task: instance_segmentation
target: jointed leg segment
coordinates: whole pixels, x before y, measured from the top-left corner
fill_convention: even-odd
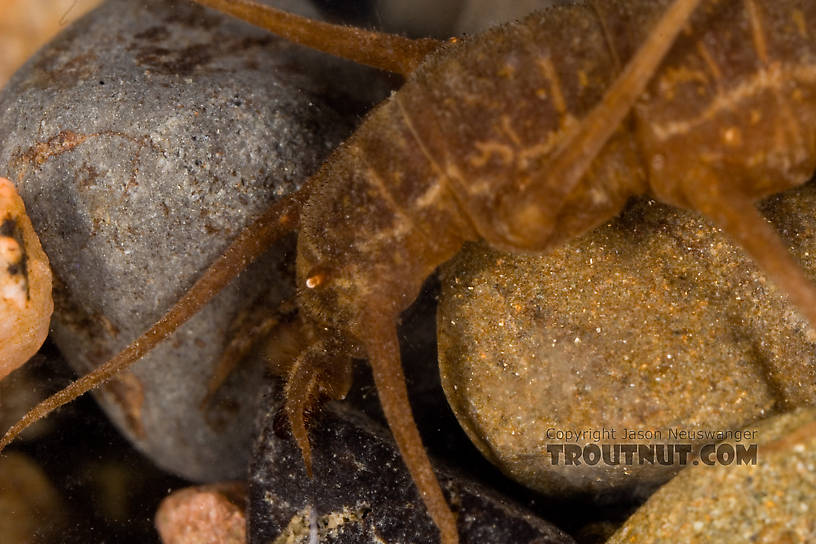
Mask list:
[[[292,433],[301,451],[308,476],[312,476],[311,450],[306,426],[305,413],[317,403],[322,395],[335,400],[343,399],[350,388],[352,380],[352,363],[351,358],[332,348],[331,344],[324,341],[318,340],[305,349],[296,359],[289,370],[284,390],[285,402],[285,410],[290,423]]]
[[[726,189],[726,183],[719,180],[711,173],[704,172],[694,185],[688,188],[685,195],[692,207],[704,214],[721,227],[749,254],[752,259],[782,291],[787,294],[809,322],[811,327],[816,331],[816,286],[805,274],[801,266],[788,251],[778,234],[748,198],[738,192]]]
[[[424,448],[412,414],[407,392],[404,374],[402,369],[395,317],[372,312],[367,319],[370,329],[365,343],[380,401],[387,420],[403,458],[419,490],[430,516],[440,530],[443,544],[458,544],[458,536],[456,520],[445,499]],[[376,308],[382,306],[373,302],[369,307]]]
[[[194,0],[199,3],[235,17],[267,30],[294,43],[302,45],[361,64],[407,76],[420,64],[427,55],[440,46],[442,42],[429,38],[411,39],[395,35],[317,21],[296,15],[249,0]]]
[[[508,221],[518,220],[520,225],[509,230],[527,232],[527,238],[545,240],[550,237],[552,225],[546,218],[558,216],[541,204],[548,202],[567,202],[566,196],[572,192],[589,169],[594,160],[629,113],[692,14],[702,0],[675,0],[665,12],[621,73],[607,90],[601,100],[564,140],[548,165],[546,180],[530,185],[526,191],[526,204],[518,209],[504,211]],[[536,233],[529,231],[538,225],[541,231]]]
[[[287,317],[296,312],[296,302],[291,299],[279,303],[277,307],[271,308],[267,305],[271,302],[264,297],[246,311],[241,312],[231,326],[230,339],[221,356],[208,383],[207,393],[202,403],[202,409],[206,407],[223,383],[241,362],[265,339],[279,337],[272,332],[280,326]]]

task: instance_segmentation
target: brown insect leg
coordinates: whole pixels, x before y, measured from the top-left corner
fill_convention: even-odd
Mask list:
[[[322,346],[317,344],[304,351],[295,361],[291,369],[284,388],[285,402],[285,410],[289,420],[292,434],[302,454],[307,475],[313,477],[311,455],[311,448],[305,422],[305,411],[317,401],[318,387],[317,376],[314,370],[313,358],[320,355],[315,352],[315,348],[322,351]]]
[[[224,350],[208,382],[207,393],[201,404],[202,409],[206,408],[219,388],[240,363],[256,348],[261,341],[269,337],[273,330],[289,315],[296,311],[296,304],[292,299],[281,302],[278,307],[270,311],[267,300],[262,300],[247,311],[241,312],[231,326],[229,335],[231,339]]]
[[[301,451],[308,476],[312,477],[311,449],[306,426],[305,413],[317,403],[321,394],[336,400],[344,398],[352,384],[352,360],[346,356],[335,356],[337,351],[324,341],[317,341],[302,352],[295,360],[289,371],[284,391],[285,399],[285,410],[290,423],[292,434]]]
[[[816,286],[808,279],[803,270],[789,252],[777,233],[749,199],[743,195],[729,190],[712,175],[704,175],[684,191],[686,198],[693,208],[704,214],[721,227],[746,250],[753,260],[779,288],[786,292],[809,322],[811,327],[816,331]]]
[[[312,20],[248,0],[194,0],[198,3],[212,8],[269,31],[289,41],[361,64],[407,76],[420,64],[427,55],[439,47],[443,42],[428,38],[416,39]]]
[[[242,231],[227,249],[204,273],[176,304],[148,330],[117,355],[92,372],[75,381],[65,388],[38,404],[7,431],[0,442],[0,452],[24,429],[57,408],[73,400],[91,389],[104,383],[117,373],[139,359],[196,313],[213,297],[257,258],[264,253],[273,242],[297,226],[301,206],[307,192],[305,187],[296,193],[275,202],[259,219]]]
[[[420,493],[431,517],[441,533],[441,543],[446,544],[458,544],[456,520],[443,495],[424,448],[412,414],[401,363],[395,318],[374,313],[370,313],[366,322],[370,328],[365,343],[381,405],[403,458]],[[375,303],[368,307],[383,306]]]
[[[561,195],[566,195],[572,192],[595,158],[630,111],[635,102],[641,94],[691,15],[701,0],[675,0],[651,31],[647,38],[606,93],[603,98],[564,141],[558,153],[549,165],[546,181],[531,186],[525,205],[507,216],[518,223],[521,232],[539,224],[542,231],[539,239],[545,239],[550,235],[551,222],[548,218],[555,216],[552,210],[542,210],[540,203],[552,201],[554,191]]]

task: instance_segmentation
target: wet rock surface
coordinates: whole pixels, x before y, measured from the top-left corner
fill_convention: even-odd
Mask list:
[[[249,530],[251,542],[305,538],[314,525],[323,542],[436,542],[437,535],[387,428],[368,366],[364,362],[355,367],[354,385],[345,401],[327,404],[312,413],[310,428],[314,479],[306,477],[302,456],[288,432],[288,422],[280,409],[282,401],[280,386],[270,385],[257,420],[258,433],[249,474]],[[399,333],[412,408],[425,445],[442,479],[442,485],[459,517],[459,528],[465,542],[573,542],[544,519],[573,510],[573,506],[561,509],[528,498],[525,492],[500,475],[471,445],[450,411],[441,389],[436,359],[434,307],[439,285],[430,280],[416,303],[403,314]]]
[[[308,538],[312,525],[308,507],[317,505],[315,526],[321,536],[326,536],[330,542],[365,542],[368,537],[378,542],[379,528],[382,527],[391,534],[408,534],[435,535],[433,526],[423,513],[424,509],[414,492],[405,489],[414,489],[410,479],[401,467],[402,462],[390,441],[390,433],[382,425],[382,416],[378,412],[378,403],[371,384],[364,381],[361,387],[354,391],[351,400],[354,406],[331,406],[315,419],[315,430],[312,436],[314,449],[322,458],[321,470],[328,475],[321,479],[321,474],[316,469],[317,483],[310,483],[303,473],[303,466],[300,454],[290,439],[286,437],[285,425],[274,428],[276,405],[272,402],[265,400],[258,403],[261,419],[267,426],[265,433],[257,442],[256,457],[253,463],[253,485],[257,493],[253,498],[251,529],[255,531],[254,540],[260,542],[266,542],[266,536],[280,536],[280,530],[284,528],[284,536],[288,535],[294,537],[300,535],[304,539]],[[155,377],[153,382],[143,378],[134,371],[135,379],[127,375],[120,384],[114,385],[114,392],[106,395],[115,395],[120,399],[118,403],[126,406],[125,415],[119,413],[116,402],[106,402],[122,426],[126,428],[130,425],[127,420],[138,421],[137,415],[149,424],[145,427],[146,433],[158,440],[172,442],[166,450],[148,442],[150,438],[137,440],[152,456],[164,465],[176,470],[178,465],[183,465],[182,472],[198,479],[209,479],[222,478],[224,473],[233,473],[244,468],[240,466],[246,459],[246,444],[241,444],[240,440],[248,433],[249,421],[255,408],[251,395],[245,395],[244,382],[253,382],[256,375],[260,375],[260,367],[250,371],[244,369],[230,379],[226,389],[221,392],[217,400],[220,404],[215,413],[210,413],[203,416],[197,415],[198,403],[203,395],[204,385],[210,373],[202,371],[202,367],[208,367],[214,364],[214,358],[224,341],[223,332],[230,320],[229,316],[219,314],[234,314],[235,310],[224,310],[226,303],[220,303],[215,317],[207,317],[208,321],[213,319],[218,322],[199,330],[190,330],[184,343],[178,340],[174,346],[161,354],[152,364],[157,370],[151,371]],[[0,128],[13,127],[19,118],[23,119],[21,126],[16,128],[15,135],[22,135],[27,139],[10,150],[8,140],[0,145],[0,157],[3,161],[18,160],[15,166],[20,167],[19,157],[26,156],[26,151],[31,151],[23,162],[26,166],[23,172],[29,180],[43,179],[47,178],[63,183],[70,179],[85,180],[83,190],[95,189],[97,194],[112,193],[117,184],[121,190],[114,195],[120,198],[116,203],[121,207],[129,201],[121,199],[122,193],[133,192],[134,186],[124,191],[135,170],[138,176],[142,176],[142,172],[148,172],[142,177],[138,177],[139,186],[155,191],[147,178],[157,173],[156,167],[151,169],[142,162],[145,154],[159,153],[154,149],[137,154],[134,150],[141,143],[161,143],[162,137],[168,141],[170,132],[166,128],[152,125],[150,119],[144,119],[135,132],[146,130],[151,136],[141,142],[128,143],[123,141],[116,145],[116,135],[105,133],[104,123],[94,118],[96,110],[72,110],[76,103],[84,103],[77,97],[83,93],[88,95],[85,103],[95,101],[99,102],[112,101],[114,97],[105,98],[105,94],[94,94],[89,90],[96,89],[95,85],[102,87],[108,86],[110,82],[107,77],[94,82],[97,72],[87,70],[82,59],[76,60],[63,51],[55,55],[48,61],[60,68],[57,72],[65,76],[51,80],[49,84],[55,84],[55,89],[48,99],[57,99],[56,105],[50,107],[46,102],[29,104],[30,111],[22,109],[20,105],[25,105],[7,92],[0,97]],[[461,513],[460,520],[465,538],[475,542],[489,542],[495,538],[497,542],[522,542],[529,541],[538,542],[563,541],[570,542],[569,538],[560,533],[553,533],[551,528],[534,515],[537,514],[551,520],[568,529],[580,543],[602,543],[619,523],[615,520],[608,521],[606,517],[593,510],[593,503],[569,502],[561,496],[555,499],[554,504],[560,504],[562,509],[553,508],[541,498],[533,493],[529,493],[491,473],[491,467],[486,467],[460,440],[451,413],[432,399],[441,399],[436,390],[436,351],[434,346],[430,357],[426,353],[419,365],[412,363],[408,354],[403,354],[412,388],[411,399],[415,404],[414,409],[427,446],[434,452],[446,459],[446,464],[455,465],[457,469],[466,468],[469,474],[475,474],[482,480],[488,480],[491,487],[508,493],[524,503],[529,509],[509,506],[505,498],[496,496],[496,491],[486,491],[483,486],[471,483],[465,478],[453,472],[446,471],[447,477],[444,481],[446,489],[455,491],[452,495],[454,509]],[[128,456],[121,453],[127,449],[121,444],[111,446],[116,438],[109,429],[104,433],[99,432],[100,423],[90,423],[85,418],[81,422],[71,421],[64,426],[60,446],[55,447],[50,443],[34,442],[33,447],[23,444],[22,448],[31,447],[40,451],[51,450],[52,466],[50,470],[55,471],[54,466],[65,472],[65,464],[75,464],[77,468],[69,470],[69,474],[63,478],[63,488],[67,489],[72,503],[71,514],[73,520],[81,520],[82,523],[72,523],[70,530],[61,535],[60,542],[85,542],[99,540],[101,534],[115,536],[107,537],[119,542],[143,542],[154,541],[158,538],[152,528],[152,516],[158,502],[157,497],[163,496],[169,489],[186,484],[173,479],[169,481],[162,480],[162,476],[150,472],[154,470],[150,463],[144,460],[134,460],[132,452]],[[192,78],[194,86],[205,66],[214,67],[216,72],[223,69],[225,74],[233,77],[226,68],[211,58],[200,57],[189,64],[185,64],[182,60],[190,58],[176,53],[180,50],[186,53],[196,53],[190,46],[200,42],[180,41],[176,50],[175,34],[162,35],[160,30],[152,29],[153,36],[149,33],[143,37],[144,41],[158,40],[156,46],[143,60],[161,67],[158,72],[149,70],[140,76],[156,81],[161,76],[161,86],[169,93],[180,93],[170,97],[174,104],[182,104],[180,88],[191,84],[187,81]],[[96,300],[99,296],[97,292],[105,282],[98,283],[92,288],[86,288],[83,296],[88,298],[77,300],[75,296],[70,294],[63,299],[64,307],[73,308],[66,314],[73,319],[70,326],[79,330],[98,331],[113,328],[106,325],[108,307],[115,305],[109,300],[99,307],[93,306],[87,300]],[[210,117],[216,109],[227,109],[230,115],[237,112],[242,121],[249,120],[254,123],[254,118],[246,112],[240,113],[241,106],[210,101],[203,104],[208,108],[206,112],[197,106],[202,104],[198,102],[191,106],[189,102],[178,112],[174,112],[175,117],[167,112],[166,119],[172,120],[179,125],[190,123],[192,127],[191,132],[175,136],[184,139],[205,134],[208,142],[215,142],[218,130],[200,125],[202,117]],[[155,307],[146,302],[133,307],[132,313],[141,315],[153,314],[144,318],[143,323],[148,323],[160,313],[159,297],[168,304],[191,282],[196,273],[192,271],[186,280],[172,275],[168,277],[153,276],[155,270],[142,270],[145,276],[150,278],[147,283],[148,287],[141,290],[155,297]],[[91,158],[98,161],[100,157],[113,163],[114,159],[105,159],[108,151],[120,147],[117,161],[121,164],[117,169],[128,174],[105,185],[100,182],[97,187],[96,174],[90,171],[87,175],[80,172],[84,176],[76,177],[76,171],[71,169],[69,157],[81,152],[85,153],[76,161],[92,164]],[[173,183],[177,183],[179,179],[189,185],[194,185],[188,178],[196,176],[196,172],[201,172],[213,168],[211,164],[219,151],[212,146],[206,154],[200,155],[181,146],[180,153],[187,163],[186,174],[180,176],[173,173],[171,167],[167,166],[169,173],[166,177],[173,182],[170,186],[159,189],[162,193],[167,190],[169,195],[178,188]],[[94,268],[101,268],[100,259],[89,261],[74,260],[66,255],[70,252],[83,253],[90,244],[86,240],[81,243],[68,244],[63,251],[62,259],[69,264],[63,267],[69,272],[64,272],[64,276],[71,277],[83,274],[91,274],[90,279],[85,280],[85,284],[91,284],[102,275]],[[779,214],[786,223],[778,223],[782,229],[800,236],[800,242],[805,243],[807,228],[799,219],[804,216],[812,216],[812,204],[801,201],[795,204],[787,200],[783,211]],[[165,391],[164,386],[154,385],[155,381],[164,380],[178,383],[195,381],[189,385],[185,385],[183,390],[174,389],[170,401],[161,405],[180,410],[192,414],[190,418],[174,416],[169,412],[154,411],[148,416],[156,402],[151,391]],[[195,241],[196,236],[191,236],[171,242],[184,250],[179,253],[202,253],[195,260],[196,271],[207,264],[211,259],[202,254],[212,250],[211,256],[217,254],[221,247],[207,247],[210,242],[214,246],[224,243],[213,241],[217,237],[211,236],[208,243],[199,243]],[[40,208],[40,219],[51,231],[53,240],[67,234],[69,239],[76,234],[67,225],[68,221],[58,216],[67,209],[62,207],[51,209]],[[346,112],[357,107],[361,101],[357,100],[350,106],[334,91],[323,86],[309,97],[320,96],[334,107]],[[141,3],[148,7],[138,6],[136,2],[125,7],[123,2],[119,1],[111,3],[119,6],[115,17],[143,14],[142,9],[153,10],[156,4],[152,2]],[[215,23],[216,19],[205,16],[203,20],[206,24],[200,33],[192,34],[203,41],[212,31],[222,38],[227,34],[221,32],[224,28],[221,23]],[[138,331],[136,326],[127,330],[117,323],[120,332],[103,332],[101,336],[115,336],[121,340],[110,348],[104,346],[100,349],[112,352],[126,342],[125,337],[131,334],[135,335]],[[34,90],[48,92],[46,83],[37,84],[24,90],[21,81],[46,82],[48,76],[40,74],[32,80],[22,80],[18,78],[12,85],[16,85],[15,89],[23,94]],[[192,222],[198,217],[194,214],[182,218],[183,209],[171,210],[175,215],[176,227],[180,226],[194,233],[197,227]],[[177,20],[171,16],[169,22],[166,17],[161,17],[163,24],[155,27],[166,26],[173,32],[181,31],[184,26],[192,33],[193,18],[189,18],[190,26],[183,22],[184,16]],[[115,205],[108,207],[100,222],[103,227],[120,220],[119,211]],[[105,249],[107,253],[124,252],[125,242],[131,244],[134,240],[133,232],[119,233],[117,240],[123,243],[113,249]],[[80,117],[86,115],[82,121],[91,127],[87,133],[80,132],[82,125],[77,121],[71,121],[74,125],[69,125],[69,132],[63,133],[60,123],[64,122],[71,116]],[[567,378],[563,391],[555,391],[553,395],[561,395],[561,399],[568,398],[575,391],[576,381],[566,372]],[[721,386],[714,379],[706,375],[704,370],[695,370],[691,369],[687,379],[709,379],[708,385],[714,390]],[[768,398],[770,409],[775,409],[779,396],[760,387],[758,388],[760,400]],[[260,493],[262,483],[280,484],[280,495],[273,497],[265,493]],[[50,418],[47,422],[62,421],[61,417],[69,414],[83,404],[82,400],[67,407],[54,417]],[[177,256],[169,259],[164,252],[158,262],[151,261],[159,272],[165,267],[170,268],[166,261],[179,262]],[[88,361],[81,363],[80,371],[85,371],[89,365],[99,363],[109,354],[101,353],[97,356],[87,357]],[[125,72],[124,68],[131,67],[126,60],[118,63],[112,62],[108,73],[120,74]],[[258,33],[257,42],[250,40],[245,44],[251,49],[257,45],[259,50],[265,47],[275,47],[261,38],[262,33]],[[175,357],[196,362],[178,373],[169,372],[173,368],[177,368],[179,363],[173,359]],[[107,122],[118,131],[126,129],[117,115],[111,115]],[[39,185],[34,184],[31,193],[37,201],[46,190],[44,181]],[[76,198],[68,191],[62,190],[50,201],[59,200],[82,200]],[[286,68],[301,76],[306,70],[293,62],[286,61]],[[382,506],[380,512],[385,511],[384,515],[377,517],[378,510],[367,508],[368,502],[380,499]],[[242,204],[254,202],[251,191],[242,189],[238,192],[243,195]],[[249,171],[254,168],[260,169],[260,164],[268,165],[269,158],[263,158],[255,162],[250,161]],[[722,515],[723,526],[727,526],[729,519],[739,519],[739,515],[732,512]],[[254,65],[251,59],[244,67],[249,71],[260,70],[266,65],[260,64]],[[489,392],[500,399],[501,393],[500,384],[493,383]],[[111,32],[109,25],[105,32],[111,34],[113,40],[127,40],[130,31],[123,31],[122,38],[116,38],[116,34]],[[350,486],[339,489],[330,486],[350,480],[354,481],[355,490]],[[239,439],[227,447],[223,446],[230,437],[229,432],[239,433]],[[77,494],[82,495],[85,503],[82,510],[74,506]],[[202,195],[200,191],[192,198],[204,201],[210,206],[209,195]],[[322,72],[325,79],[332,79],[337,73],[328,69]],[[84,237],[88,239],[97,236],[91,227],[87,227]],[[733,322],[743,323],[743,316],[738,319],[733,316],[742,315],[732,312],[728,318]],[[69,100],[58,100],[62,92],[74,93]],[[182,197],[170,197],[170,203],[184,202],[182,208],[187,205]],[[750,374],[748,378],[735,378],[735,383],[746,381],[750,384],[754,375]],[[155,245],[157,238],[160,242],[157,247],[161,247],[163,233],[147,242]],[[212,95],[219,94],[223,88],[212,83]],[[760,345],[763,349],[780,350],[778,345],[769,347],[760,340]],[[795,324],[797,318],[789,311],[784,317]],[[348,474],[335,474],[336,466],[341,470],[349,466]],[[642,266],[637,259],[630,259],[631,267],[636,268]],[[140,259],[144,257],[154,249],[141,249]],[[269,195],[277,192],[277,186],[265,188]],[[527,397],[517,397],[516,402],[523,404],[528,402]],[[787,488],[775,488],[775,494],[785,494]],[[784,383],[791,383],[780,372],[782,387],[786,387]],[[233,216],[225,213],[223,221],[229,224]],[[77,216],[91,215],[84,210],[80,212],[70,212]],[[271,522],[260,514],[270,512],[273,517]],[[319,147],[323,145],[319,140],[309,140],[309,145],[315,144]],[[123,310],[115,310],[120,314],[131,313],[130,306]],[[307,5],[297,0],[293,0],[295,7],[303,7]],[[112,166],[102,177],[114,176]],[[97,55],[99,51],[89,48],[84,53]],[[86,485],[89,490],[76,492],[79,485]],[[496,521],[496,526],[485,528],[485,523],[491,523],[490,519]],[[267,280],[247,280],[248,284],[253,285]],[[673,514],[673,519],[682,521],[682,509],[680,514]],[[121,109],[122,117],[129,115],[124,104]],[[425,314],[427,323],[432,327],[431,314]],[[415,526],[406,529],[405,524],[418,520]],[[433,338],[433,331],[426,331],[426,340]],[[415,348],[410,340],[405,346],[409,351]],[[103,142],[103,146],[87,147],[94,142]],[[360,87],[366,87],[365,78],[359,78]],[[73,35],[72,40],[77,40],[82,37],[80,32]],[[223,48],[227,49],[235,42],[226,41]],[[112,50],[122,43],[109,42]],[[274,469],[284,469],[279,473],[265,473]],[[133,270],[128,269],[124,274],[136,276]],[[30,78],[33,72],[29,66],[26,78]],[[294,176],[286,182],[295,184],[297,180]],[[151,493],[145,493],[142,487],[151,487]],[[316,122],[312,129],[318,130],[322,125]],[[7,172],[0,170],[0,175],[12,175],[11,171]],[[154,422],[161,417],[166,418],[168,422]],[[283,85],[282,81],[271,85],[276,88]],[[171,70],[177,68],[181,70],[178,74],[174,75]],[[142,261],[142,268],[148,269],[147,261]],[[202,12],[192,8],[197,18]],[[634,233],[639,235],[642,229],[638,226]],[[182,436],[182,441],[175,441],[174,436]],[[130,81],[125,80],[120,87],[129,85]],[[675,308],[677,313],[684,311],[683,307]],[[237,414],[234,411],[239,404],[241,412]],[[87,478],[89,482],[78,484],[83,478]],[[195,164],[196,158],[206,166]],[[267,98],[267,95],[256,94],[254,96]],[[158,436],[167,429],[167,436]],[[723,479],[721,485],[731,485]],[[109,12],[108,17],[112,20],[116,19]],[[602,364],[591,368],[605,368]],[[425,541],[425,537],[417,537],[417,540]],[[241,160],[247,159],[246,155],[240,155]],[[732,333],[739,339],[741,333]],[[230,93],[232,88],[228,88],[223,92]],[[397,519],[405,514],[406,520]],[[158,134],[161,138],[155,139],[153,134]],[[151,100],[155,97],[160,94],[151,94]],[[162,294],[162,289],[172,293]],[[312,82],[312,84],[320,86],[324,84]],[[243,138],[247,135],[243,132],[239,135]],[[59,288],[66,292],[64,284]],[[646,522],[639,521],[634,523],[639,525]],[[230,28],[238,23],[227,24]],[[95,57],[86,57],[96,62]],[[88,399],[84,399],[84,404],[89,404]],[[217,224],[217,228],[228,228]],[[226,125],[232,127],[237,125],[230,125],[228,120]],[[98,209],[103,209],[103,205],[99,204]],[[104,45],[98,49],[105,51]],[[312,136],[302,136],[307,140]],[[171,149],[169,153],[175,153],[175,149]],[[199,212],[199,217],[207,214]],[[197,338],[190,343],[189,338]],[[131,410],[135,405],[139,410]],[[569,515],[565,515],[565,510],[569,510]],[[235,288],[243,291],[245,287]],[[84,464],[94,465],[86,468]],[[714,486],[712,490],[721,491]],[[231,233],[237,232],[237,226]],[[290,272],[281,272],[284,276]],[[234,295],[222,295],[228,298]],[[262,108],[255,108],[256,113]],[[88,139],[88,134],[95,135]],[[739,270],[742,265],[735,265]],[[145,392],[140,395],[140,388]],[[208,237],[214,233],[207,232]],[[777,533],[770,532],[771,537]],[[218,98],[210,95],[210,99]],[[676,220],[670,218],[669,223]],[[720,408],[712,407],[712,411]],[[100,529],[104,525],[108,529]],[[148,31],[153,27],[143,29]],[[254,160],[259,157],[249,157]],[[145,398],[140,402],[140,396]],[[161,153],[167,152],[162,148]],[[201,428],[205,431],[194,430]],[[144,509],[150,510],[145,514]],[[281,499],[274,502],[274,498]],[[756,381],[761,384],[766,382]],[[81,441],[76,439],[81,436]],[[243,220],[239,218],[236,222]],[[526,405],[528,409],[532,406]]]
[[[806,405],[816,400],[816,340],[802,317],[726,236],[697,216],[644,200],[632,204],[620,218],[542,257],[514,256],[471,246],[446,267],[438,318],[440,371],[446,394],[463,427],[480,450],[507,474],[526,485],[546,493],[600,493],[643,491],[670,478],[680,467],[675,463],[567,465],[563,457],[555,467],[546,447],[551,444],[671,443],[671,430],[720,431],[735,429],[789,406]],[[816,268],[816,225],[811,211],[816,204],[816,183],[766,201],[764,208],[812,277]],[[624,431],[661,432],[659,436],[625,437]],[[597,432],[615,430],[615,435],[565,435],[556,433]]]
[[[813,512],[816,508],[816,480],[813,475],[816,464],[816,409],[804,409],[769,418],[745,430],[757,432],[757,462],[744,464],[700,463],[684,470],[659,490],[614,534],[607,544],[620,544],[632,542],[669,543],[752,543],[813,542],[816,538]],[[725,443],[721,446],[736,448],[736,444]]]
[[[458,34],[464,33],[471,34],[482,32],[493,26],[519,19],[534,11],[544,9],[554,5],[576,3],[572,0],[519,0],[512,2],[497,2],[490,0],[467,0],[462,2],[461,11],[454,26],[454,30]]]
[[[51,334],[76,372],[85,373],[115,354],[164,312],[240,230],[275,198],[295,189],[350,130],[360,107],[382,88],[355,68],[298,47],[187,2],[112,0],[64,32],[24,66],[0,95],[0,174],[15,180],[55,273],[56,310]],[[171,339],[103,389],[98,398],[121,429],[162,467],[195,480],[226,479],[244,474],[258,384],[264,368],[259,364],[243,366],[230,378],[208,412],[199,409],[209,375],[222,348],[229,323],[239,309],[262,295],[273,302],[292,293],[292,273],[286,256],[292,243],[289,239],[227,289]],[[350,85],[351,100],[338,89],[344,82]]]
[[[446,39],[454,35],[456,21],[463,8],[469,2],[465,0],[415,0],[408,2],[401,0],[373,0],[375,4],[374,9],[377,23],[384,31],[402,33],[414,37],[435,37],[441,39]]]
[[[260,544],[280,538],[284,541],[306,541],[310,534],[325,543],[438,542],[438,531],[427,514],[410,476],[388,431],[349,403],[330,403],[321,413],[310,433],[314,478],[310,479],[306,474],[300,450],[286,433],[286,426],[279,411],[278,392],[270,391],[268,410],[261,418],[262,429],[255,446],[254,460],[250,470],[250,542]],[[448,469],[437,467],[440,483],[457,516],[461,543],[573,543],[569,536],[499,494]]]

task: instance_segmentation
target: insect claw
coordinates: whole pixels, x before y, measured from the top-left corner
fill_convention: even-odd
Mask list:
[[[312,477],[312,467],[311,452],[305,416],[320,400],[323,395],[335,400],[343,398],[348,391],[352,381],[352,365],[350,357],[338,355],[338,350],[330,339],[321,338],[310,345],[297,356],[289,369],[284,390],[285,401],[284,408],[289,420],[292,434],[301,451],[308,476]]]
[[[312,466],[311,449],[308,434],[305,423],[305,412],[309,396],[314,387],[314,378],[308,378],[304,381],[288,381],[285,389],[286,393],[285,410],[290,424],[292,435],[301,452],[307,474],[311,479],[313,475]]]
[[[316,368],[318,359],[325,356],[325,350],[322,342],[318,341],[314,343],[301,353],[294,362],[289,372],[284,389],[285,402],[284,407],[290,423],[292,435],[301,451],[307,475],[312,478],[312,464],[310,443],[305,421],[305,412],[317,402],[319,390],[318,373]]]

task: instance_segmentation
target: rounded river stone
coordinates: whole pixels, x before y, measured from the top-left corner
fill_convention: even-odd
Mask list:
[[[745,429],[757,438],[735,442],[725,442],[690,466],[661,488],[608,540],[607,544],[621,544],[635,542],[656,544],[681,542],[691,544],[764,544],[816,542],[816,435],[816,410],[809,408],[775,416]],[[741,464],[736,461],[740,445],[745,453]],[[730,450],[734,452],[733,460],[729,462]],[[752,453],[751,446],[755,446],[756,458]]]
[[[253,460],[249,472],[249,500],[248,523],[250,544],[265,544],[271,542],[330,542],[334,544],[362,544],[439,542],[439,532],[429,515],[390,433],[351,402],[332,402],[323,407],[310,429],[313,469],[312,478],[307,475],[301,452],[283,422],[279,389],[271,386],[265,409],[258,414],[260,432],[255,443]],[[490,489],[431,457],[443,493],[456,514],[461,544],[573,544],[571,537],[495,489]]]
[[[464,33],[473,34],[482,32],[493,26],[522,18],[533,11],[545,9],[554,5],[572,3],[576,0],[517,0],[513,2],[497,2],[493,0],[465,0],[463,4],[455,26],[457,34]]]
[[[0,175],[15,180],[54,270],[56,307],[51,334],[68,361],[78,373],[87,373],[118,352],[166,311],[241,230],[276,198],[295,190],[316,169],[328,152],[350,132],[362,105],[383,94],[381,83],[372,72],[299,47],[255,28],[188,2],[111,0],[69,28],[36,55],[12,79],[0,96]],[[263,364],[244,365],[232,375],[207,410],[200,407],[210,375],[225,344],[228,327],[238,311],[263,296],[271,309],[293,293],[290,238],[266,255],[172,337],[100,390],[97,399],[123,432],[161,467],[193,480],[218,480],[243,476],[250,451],[252,424]]]
[[[609,493],[649,488],[670,478],[680,468],[678,456],[667,453],[661,465],[657,446],[655,463],[626,463],[578,457],[579,464],[567,464],[565,454],[555,463],[558,447],[578,449],[583,457],[584,446],[622,443],[702,445],[719,431],[738,428],[787,407],[810,404],[816,397],[816,338],[806,322],[738,247],[700,216],[643,199],[633,202],[619,218],[543,256],[515,256],[473,245],[445,267],[438,319],[440,369],[443,387],[457,417],[477,447],[504,472],[529,487],[548,493]],[[816,184],[812,183],[766,201],[762,206],[813,279],[816,274]],[[691,440],[680,431],[715,433]]]

